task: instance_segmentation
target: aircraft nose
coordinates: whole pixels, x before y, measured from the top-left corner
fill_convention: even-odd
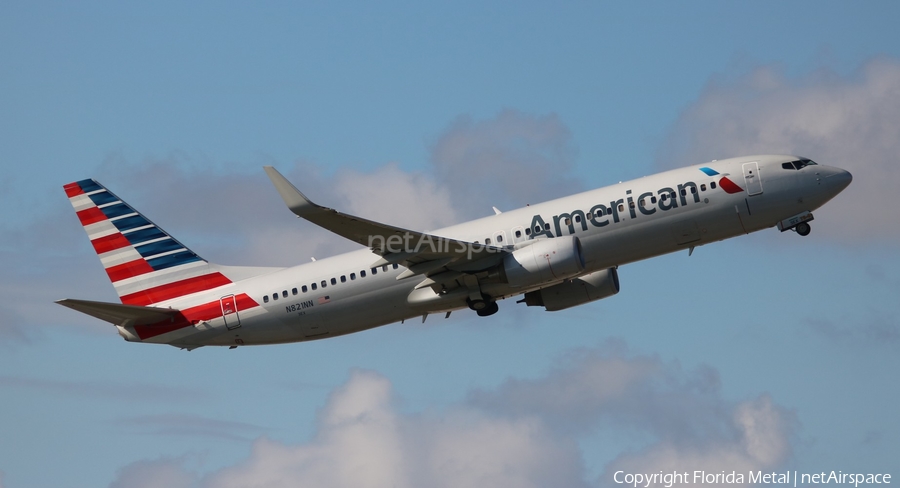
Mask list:
[[[827,185],[836,194],[844,190],[852,182],[853,176],[847,171],[836,167],[834,173],[828,175],[825,179]]]

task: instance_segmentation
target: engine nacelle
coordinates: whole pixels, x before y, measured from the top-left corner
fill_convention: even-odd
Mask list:
[[[557,281],[576,276],[584,270],[585,264],[579,239],[572,235],[568,236],[537,240],[532,244],[517,250],[505,257],[502,264],[507,283],[512,287],[528,287]]]
[[[605,269],[546,288],[526,293],[524,297],[524,303],[529,306],[544,306],[547,311],[557,311],[615,295],[619,292],[619,282],[616,268]]]

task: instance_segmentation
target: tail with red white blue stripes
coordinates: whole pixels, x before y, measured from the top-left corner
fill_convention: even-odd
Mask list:
[[[148,306],[190,294],[208,290],[233,282],[203,259],[93,179],[87,179],[64,185],[64,189],[123,304],[129,305]]]

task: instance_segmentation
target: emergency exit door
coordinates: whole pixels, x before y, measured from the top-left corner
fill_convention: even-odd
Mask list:
[[[742,164],[745,186],[749,196],[757,195],[763,193],[762,185],[757,162],[751,162]]]
[[[241,326],[237,308],[237,304],[234,294],[220,298],[220,303],[223,316],[225,323],[227,329],[232,330]]]

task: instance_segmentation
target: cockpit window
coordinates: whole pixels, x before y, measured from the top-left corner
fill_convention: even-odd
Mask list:
[[[787,169],[792,169],[799,170],[808,165],[817,165],[814,161],[805,158],[791,162],[787,162],[782,164],[782,168]]]

